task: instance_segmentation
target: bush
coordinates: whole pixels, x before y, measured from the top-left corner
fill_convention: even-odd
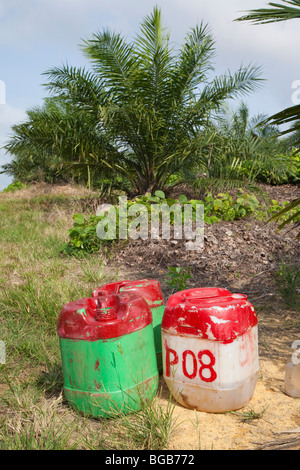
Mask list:
[[[14,192],[18,190],[25,189],[28,187],[28,186],[24,184],[20,181],[17,181],[12,183],[3,190],[3,192]]]
[[[206,197],[204,202],[205,222],[210,223],[214,223],[222,220],[227,221],[239,220],[240,219],[254,214],[258,208],[260,203],[256,197],[240,190],[234,198],[228,193],[219,193],[216,198],[213,198],[211,194]]]
[[[300,180],[300,153],[289,155],[280,154],[276,156],[273,161],[255,161],[250,159],[243,162],[241,168],[241,175],[248,178],[250,175],[254,175],[254,181],[269,184],[277,185],[291,183],[295,183]]]
[[[149,195],[139,196],[131,200],[127,200],[127,211],[133,205],[137,203],[141,204],[148,209],[148,221],[151,222],[151,208],[153,204],[166,204],[170,207],[174,204],[190,204],[193,208],[193,219],[197,218],[195,210],[197,204],[204,204],[204,222],[210,224],[222,221],[231,221],[236,220],[253,215],[259,212],[259,201],[255,196],[244,192],[241,189],[234,197],[227,193],[219,193],[215,199],[211,194],[206,197],[204,201],[200,200],[188,200],[185,195],[181,195],[178,199],[166,198],[162,191],[156,191],[154,196]],[[106,240],[99,239],[96,232],[98,223],[102,221],[107,215],[92,215],[85,217],[81,214],[75,214],[73,227],[68,231],[69,241],[63,245],[62,252],[71,255],[83,253],[95,253],[104,245],[112,245],[115,241],[119,239],[119,208],[115,204],[116,222],[116,231],[115,238],[109,238],[109,235]],[[171,225],[174,222],[174,215],[171,211],[170,218]],[[128,216],[127,223],[127,229],[129,224],[134,218]],[[266,216],[265,212],[262,213]]]

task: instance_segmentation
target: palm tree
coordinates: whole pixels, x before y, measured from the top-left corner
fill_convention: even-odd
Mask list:
[[[248,12],[248,14],[237,19],[236,21],[250,21],[256,24],[263,24],[283,21],[300,18],[300,0],[282,0],[283,4],[273,3],[269,3],[268,5],[273,8],[263,9],[259,9]],[[268,121],[276,125],[280,125],[290,123],[294,124],[287,130],[281,132],[281,134],[287,134],[292,133],[299,136],[298,132],[300,129],[300,105],[295,105],[284,110],[270,117]],[[289,214],[293,210],[300,206],[300,198],[295,199],[290,205],[286,206],[283,210],[278,212],[271,220],[278,219],[284,215]],[[296,226],[300,225],[299,217],[300,215],[300,211],[297,212],[291,215],[285,222],[280,225],[280,228],[285,227],[288,223],[293,222]],[[294,142],[294,145],[300,145],[300,139]],[[298,236],[300,238],[300,232]]]
[[[27,111],[28,120],[13,127],[14,134],[4,148],[16,157],[12,162],[4,166],[5,173],[15,172],[14,176],[27,181],[33,179],[44,173],[48,182],[54,182],[59,179],[68,180],[69,178],[76,179],[80,182],[86,181],[89,187],[91,183],[91,169],[97,175],[97,170],[102,166],[102,174],[104,173],[103,168],[107,167],[106,178],[111,167],[104,165],[109,154],[110,159],[115,150],[107,141],[105,137],[97,128],[98,122],[92,113],[86,113],[65,101],[58,98],[46,99],[44,105]]]
[[[201,152],[201,157],[198,161],[199,174],[205,174],[205,178],[201,178],[195,181],[194,186],[202,191],[207,187],[211,190],[221,190],[245,186],[264,177],[263,181],[275,183],[286,179],[296,173],[296,165],[294,161],[284,154],[286,151],[285,144],[278,139],[279,132],[277,127],[265,124],[260,124],[266,117],[259,114],[250,118],[249,108],[246,103],[242,102],[235,109],[226,102],[219,110],[207,131],[211,137],[209,146],[204,147]]]
[[[170,175],[193,165],[198,156],[203,140],[201,133],[211,115],[224,101],[256,90],[261,85],[260,68],[252,65],[242,67],[233,74],[228,72],[221,76],[209,78],[213,71],[212,62],[215,51],[215,43],[207,25],[201,24],[191,29],[178,53],[170,46],[169,34],[162,22],[160,9],[154,8],[152,13],[143,20],[139,33],[130,44],[119,34],[106,30],[96,33],[82,44],[83,53],[91,61],[92,72],[68,66],[56,67],[46,72],[47,80],[46,86],[51,95],[67,107],[69,115],[79,112],[81,117],[94,125],[93,133],[100,136],[113,151],[104,154],[100,149],[95,164],[101,172],[113,171],[113,181],[118,175],[127,185],[128,192],[141,194],[159,189],[165,189]],[[86,155],[81,161],[89,163]],[[64,138],[61,132],[61,141],[64,148]],[[97,153],[88,149],[88,155]],[[74,134],[74,146],[77,141]]]

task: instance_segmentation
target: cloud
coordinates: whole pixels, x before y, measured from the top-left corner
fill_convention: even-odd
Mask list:
[[[241,23],[232,21],[250,9],[261,8],[265,0],[215,0],[208,1],[202,0],[145,0],[141,2],[134,0],[53,0],[49,1],[41,0],[2,0],[0,4],[0,45],[4,71],[9,75],[8,67],[14,70],[14,76],[25,77],[32,106],[36,104],[40,89],[34,90],[42,72],[50,67],[67,61],[73,65],[87,64],[79,48],[82,38],[88,38],[95,32],[106,27],[123,33],[130,38],[135,35],[144,16],[151,12],[156,3],[162,11],[163,18],[171,33],[171,40],[180,45],[189,29],[202,21],[209,24],[216,41],[216,73],[221,73],[228,68],[233,71],[241,64],[255,63],[264,67],[264,77],[268,80],[263,93],[251,96],[251,101],[260,111],[275,112],[283,106],[291,105],[291,83],[299,78],[297,57],[300,34],[299,22],[295,21],[268,25],[255,26],[245,22]],[[18,105],[17,99],[19,92],[16,80],[11,80],[10,90],[14,95],[14,105]]]

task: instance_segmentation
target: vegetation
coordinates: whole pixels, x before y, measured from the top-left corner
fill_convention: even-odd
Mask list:
[[[212,160],[211,146],[220,147],[216,130],[212,131],[212,122],[226,100],[233,99],[254,91],[262,84],[259,67],[250,65],[241,68],[236,72],[214,77],[212,63],[215,52],[215,43],[208,26],[202,23],[191,30],[180,50],[176,53],[170,45],[168,32],[162,22],[160,11],[155,7],[153,12],[142,21],[140,32],[132,43],[127,43],[121,35],[106,30],[97,33],[83,43],[82,48],[92,67],[91,71],[68,66],[57,67],[46,72],[47,81],[45,85],[50,94],[43,107],[28,110],[28,121],[13,127],[13,135],[4,148],[15,157],[12,162],[4,166],[4,171],[19,179],[33,180],[39,177],[51,182],[61,179],[71,179],[106,189],[110,187],[128,194],[143,194],[168,187],[174,174],[176,183],[196,166],[205,166],[211,171],[215,166]],[[240,163],[241,153],[233,158]]]
[[[236,187],[246,186],[251,182],[264,182],[268,184],[280,184],[295,181],[299,178],[299,157],[291,142],[285,139],[279,139],[279,131],[276,126],[259,124],[264,121],[265,116],[261,115],[250,117],[248,106],[243,102],[235,109],[226,104],[221,107],[212,123],[206,129],[210,145],[201,149],[201,153],[196,165],[196,172],[192,173],[185,171],[186,180],[197,190],[203,194],[207,191],[226,190]]]
[[[273,8],[255,10],[240,18],[236,21],[250,21],[256,24],[263,24],[283,21],[300,18],[300,0],[283,0],[283,4],[273,3],[268,4]],[[300,128],[300,105],[296,105],[283,110],[267,119],[268,121],[274,125],[288,124],[292,123],[291,127],[287,130],[281,131],[282,135],[292,133],[297,138],[292,138],[294,146],[300,146],[300,136],[299,132]],[[299,207],[300,203],[300,198],[298,198],[292,202],[290,206],[284,209],[284,213],[288,211],[292,211],[295,207]],[[294,222],[298,227],[298,224],[293,214],[287,223]],[[283,214],[282,212],[278,214],[279,218]],[[298,237],[299,239],[300,233],[299,231]]]
[[[170,267],[168,268],[167,279],[167,283],[171,288],[172,286],[175,291],[180,291],[186,289],[187,289],[187,281],[192,277],[191,273],[191,269],[188,267],[182,268],[184,267]]]
[[[278,220],[280,229],[291,223],[300,224],[299,200],[283,203],[258,197],[261,193],[252,191],[258,181],[269,184],[300,183],[300,116],[298,107],[291,108],[276,117],[251,116],[246,102],[235,101],[257,89],[262,82],[260,68],[250,65],[216,77],[212,66],[216,45],[208,26],[202,23],[191,29],[179,51],[171,47],[168,30],[163,26],[160,11],[156,8],[145,18],[135,39],[130,44],[119,34],[106,30],[96,33],[82,44],[82,50],[91,63],[91,70],[66,66],[53,68],[45,73],[49,95],[42,106],[29,110],[27,121],[13,127],[13,134],[5,147],[14,159],[3,167],[3,171],[15,179],[0,196],[1,229],[0,234],[0,340],[5,339],[7,363],[0,366],[0,450],[73,450],[77,449],[114,450],[167,450],[176,424],[174,401],[158,394],[153,403],[136,413],[111,419],[90,420],[75,413],[63,397],[63,382],[59,345],[56,330],[58,314],[62,306],[73,300],[89,296],[96,286],[119,280],[119,265],[109,264],[115,249],[122,248],[127,240],[119,240],[120,216],[119,195],[127,195],[126,209],[129,214],[126,227],[128,233],[137,214],[132,210],[137,203],[144,209],[150,226],[154,207],[191,204],[193,211],[199,203],[204,205],[204,224],[219,224],[216,229],[243,221],[246,251],[253,252],[259,248],[247,232],[253,221]],[[299,266],[285,261],[278,267],[272,250],[270,257],[262,250],[258,273],[251,265],[243,286],[248,289],[253,279],[259,281],[274,269],[280,298],[285,302],[284,321],[278,330],[274,326],[278,308],[266,306],[266,315],[273,326],[268,330],[275,338],[284,331],[291,338],[299,329],[299,321],[294,314],[299,305]],[[177,264],[177,259],[164,271],[161,260],[150,274],[160,276],[169,291],[186,289],[200,280],[204,285],[224,270],[226,277],[232,264],[246,263],[247,253],[233,257],[235,234],[230,232],[228,246],[222,246],[222,260],[215,261],[215,248],[202,259],[203,271]],[[21,195],[33,181],[51,183],[74,182],[96,190],[96,194],[69,198],[64,195],[41,195],[29,198]],[[286,5],[270,4],[274,9],[259,10],[241,20],[267,22],[299,17],[300,0],[282,0]],[[96,229],[105,222],[109,207],[101,215],[95,209],[100,200],[110,202],[115,215],[116,233],[111,237],[110,227],[104,224],[107,237],[100,240]],[[244,421],[261,418],[267,408],[260,412],[233,413]],[[172,192],[175,186],[183,182],[192,190],[193,196]],[[294,122],[287,138],[278,128],[284,122]],[[209,263],[214,269],[213,277],[206,276]],[[264,299],[271,293],[262,290],[257,298]],[[174,227],[175,213],[170,209],[170,222]],[[136,231],[149,228],[136,222]],[[266,252],[273,241],[268,240]]]
[[[62,181],[74,181],[94,188],[107,195],[116,192],[130,195],[152,193],[159,189],[166,190],[182,182],[188,182],[203,193],[217,187],[221,190],[244,186],[253,181],[262,181],[273,184],[279,184],[299,178],[299,167],[293,158],[296,149],[289,139],[280,141],[278,128],[265,122],[266,116],[250,117],[247,105],[242,101],[234,111],[228,102],[255,91],[262,83],[260,68],[252,65],[242,67],[236,72],[214,77],[213,63],[215,43],[208,26],[202,23],[189,31],[179,52],[170,46],[169,32],[163,24],[160,11],[156,8],[145,18],[135,39],[130,44],[119,34],[106,30],[96,33],[82,44],[83,53],[91,62],[91,70],[67,66],[57,67],[45,72],[45,86],[50,95],[46,98],[43,106],[28,110],[28,120],[13,127],[13,133],[5,148],[13,157],[12,161],[3,166],[3,172],[22,182],[43,181],[50,183]]]
[[[229,193],[220,193],[215,196],[208,193],[204,200],[196,199],[189,200],[183,195],[179,196],[178,199],[170,198],[166,198],[162,191],[156,191],[154,196],[141,196],[127,201],[126,211],[127,215],[127,239],[130,235],[130,227],[132,222],[137,221],[134,225],[134,230],[141,231],[140,222],[136,213],[130,215],[136,204],[142,205],[146,211],[149,227],[143,227],[143,231],[147,230],[146,239],[148,235],[151,225],[151,218],[153,214],[153,207],[157,210],[164,205],[170,208],[170,223],[174,224],[174,204],[183,207],[185,203],[191,205],[192,209],[192,217],[194,221],[196,217],[196,205],[203,205],[204,211],[204,223],[211,224],[217,223],[223,221],[232,221],[241,219],[247,217],[253,217],[261,220],[266,219],[279,210],[284,210],[288,203],[287,202],[280,206],[275,199],[268,205],[260,202],[254,194],[244,192],[243,190],[238,190],[234,197]],[[82,214],[75,214],[73,217],[73,227],[68,229],[67,233],[69,240],[62,245],[62,252],[68,255],[73,255],[80,256],[85,254],[94,253],[114,243],[119,242],[119,204],[111,205],[100,215],[93,214],[86,216]],[[97,227],[100,222],[106,225],[104,237],[100,239],[97,233]],[[287,223],[288,216],[286,218],[283,213],[280,220],[282,224]],[[112,219],[106,220],[111,209],[115,215]],[[296,221],[300,220],[300,215],[297,211],[296,216],[293,212],[292,214]],[[181,209],[181,215],[183,221],[184,219],[184,210]],[[144,238],[142,232],[137,238]]]
[[[3,191],[4,192],[14,192],[18,190],[26,188],[27,186],[20,181],[15,181],[7,186]]]
[[[279,291],[287,305],[294,307],[300,306],[299,300],[300,288],[300,271],[299,266],[295,263],[287,263],[282,261],[281,265],[277,273],[277,280],[279,287]]]

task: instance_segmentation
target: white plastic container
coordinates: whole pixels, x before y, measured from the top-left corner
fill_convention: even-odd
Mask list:
[[[300,398],[300,364],[295,364],[289,360],[286,365],[285,374],[285,393],[290,396],[296,398]]]
[[[207,412],[221,412],[239,409],[248,403],[252,397],[256,386],[259,367],[258,351],[257,318],[254,308],[247,300],[246,295],[236,294],[231,294],[227,289],[207,288],[180,291],[170,297],[167,303],[162,323],[163,369],[164,378],[175,399],[185,407]]]

